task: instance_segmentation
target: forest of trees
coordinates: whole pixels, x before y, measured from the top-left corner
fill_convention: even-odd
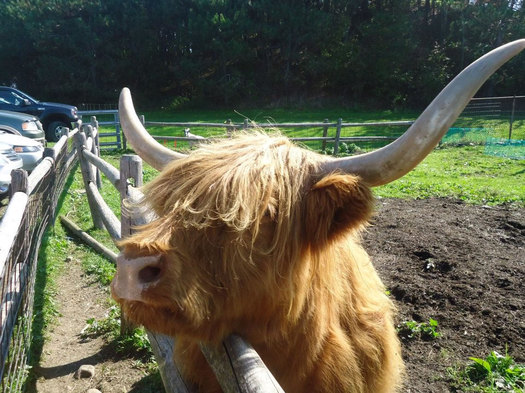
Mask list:
[[[379,107],[418,107],[425,104],[458,72],[476,58],[499,45],[525,36],[525,0],[211,0],[0,0],[0,83],[9,84],[15,79],[19,88],[40,98],[59,100],[75,104],[115,102],[121,87],[129,86],[142,104],[173,106],[187,102],[202,106],[324,104],[351,105],[357,103]],[[479,95],[500,95],[525,94],[525,55],[513,60],[484,87]]]

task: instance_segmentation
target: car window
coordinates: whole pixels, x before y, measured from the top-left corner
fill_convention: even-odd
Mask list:
[[[0,92],[0,96],[5,103],[18,106],[22,104],[24,102],[24,98],[15,92],[10,91],[8,92]]]
[[[9,104],[14,104],[14,98],[9,91],[0,91],[0,103]]]

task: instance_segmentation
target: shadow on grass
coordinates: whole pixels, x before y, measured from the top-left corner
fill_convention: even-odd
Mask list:
[[[159,371],[156,372],[145,377],[139,381],[135,383],[129,393],[161,393],[165,391]]]

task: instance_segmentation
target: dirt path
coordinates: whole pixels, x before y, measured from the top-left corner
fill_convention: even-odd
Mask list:
[[[108,293],[98,285],[90,281],[89,277],[85,276],[78,260],[73,259],[66,264],[63,274],[58,278],[57,283],[58,292],[55,298],[60,315],[58,322],[49,334],[43,349],[40,365],[34,368],[37,376],[35,391],[41,393],[87,392],[89,388],[95,388],[104,393],[142,392],[141,381],[144,377],[144,372],[134,366],[132,359],[120,359],[101,337],[83,339],[80,334],[89,318],[102,319],[108,307],[107,303]],[[94,378],[86,379],[77,379],[73,376],[80,366],[86,364],[95,366]]]

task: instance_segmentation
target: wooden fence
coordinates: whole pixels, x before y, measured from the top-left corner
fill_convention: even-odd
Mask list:
[[[97,117],[100,126],[110,126],[116,130],[112,132],[99,133],[99,137],[109,137],[111,139],[99,142],[99,147],[105,148],[109,147],[110,148],[116,149],[127,148],[123,143],[123,135],[121,135],[121,131],[120,120],[118,110],[112,109],[108,109],[104,110],[81,110],[77,112],[79,116],[83,121],[85,117]]]
[[[327,143],[333,143],[333,153],[338,154],[341,143],[346,142],[354,143],[363,142],[390,142],[399,136],[360,136],[346,137],[341,135],[342,128],[369,127],[374,127],[407,126],[411,125],[414,121],[372,122],[367,123],[343,122],[341,117],[335,122],[331,122],[326,119],[322,122],[273,123],[275,124],[265,123],[257,124],[246,120],[242,123],[235,123],[228,119],[228,120],[222,123],[202,122],[168,122],[146,121],[144,116],[140,116],[144,125],[157,127],[160,126],[188,128],[197,127],[199,128],[206,127],[225,130],[226,135],[230,135],[234,130],[256,128],[263,128],[294,129],[298,130],[308,128],[319,128],[322,132],[322,136],[312,137],[294,137],[292,132],[290,139],[303,142],[312,141],[320,141],[322,144],[321,150],[326,150]],[[98,119],[101,116],[109,116],[111,119],[103,121],[99,121],[99,125],[109,125],[115,128],[114,132],[99,133],[99,137],[113,137],[116,139],[107,140],[100,143],[101,148],[113,147],[120,149],[127,149],[125,136],[121,133],[121,129],[118,110],[91,110],[89,111],[79,111],[79,116],[96,116]],[[152,135],[155,139],[163,141],[180,141],[195,142],[200,140],[193,137],[179,136],[160,136]]]
[[[342,128],[370,127],[375,127],[410,126],[414,121],[400,121],[359,123],[343,122],[343,118],[339,118],[336,122],[330,122],[326,120],[322,122],[274,123],[276,124],[264,123],[256,124],[246,120],[242,123],[233,123],[229,121],[222,123],[180,122],[164,122],[142,121],[147,126],[158,126],[185,127],[189,128],[194,127],[226,128],[226,135],[230,135],[234,130],[259,128],[266,129],[270,128],[285,129],[294,129],[317,128],[322,130],[322,136],[294,137],[293,132],[288,135],[291,140],[303,142],[312,142],[316,141],[322,143],[321,150],[325,152],[327,143],[333,143],[333,155],[339,154],[340,147],[343,142],[357,143],[360,142],[375,142],[379,141],[387,143],[396,139],[400,135],[390,136],[341,136]],[[160,136],[152,135],[155,139],[163,141],[180,141],[199,142],[200,140],[194,137]],[[334,129],[331,135],[329,133],[330,129]]]
[[[48,225],[54,221],[58,201],[71,168],[77,159],[74,149],[70,143],[70,136],[63,136],[52,149],[46,148],[44,152],[45,157],[29,176],[24,170],[13,170],[10,201],[0,222],[0,344],[0,387],[3,392],[20,392],[24,380],[31,339],[31,331],[34,296],[34,286],[38,253],[43,235]],[[77,122],[77,126],[69,135],[77,134],[81,124]]]
[[[122,199],[138,200],[142,195],[137,189],[142,183],[142,160],[137,156],[125,155],[121,158],[120,169],[115,168],[100,158],[98,125],[94,117],[91,124],[79,126],[61,138],[53,149],[46,149],[46,157],[28,178],[25,171],[15,171],[10,202],[0,224],[0,262],[2,269],[0,279],[2,292],[0,373],[2,390],[6,392],[19,392],[24,381],[26,364],[31,341],[31,326],[37,258],[42,236],[48,225],[54,221],[58,199],[63,189],[64,183],[74,163],[79,161],[94,226],[98,228],[105,228],[114,241],[130,234],[134,225],[147,222],[152,216],[129,211],[121,206],[121,221],[111,210],[98,191],[101,186],[100,174],[104,175],[120,193]],[[239,337],[232,335],[225,340],[220,348],[214,348],[201,344],[202,352],[215,372],[224,392],[228,393],[269,392],[283,392],[253,348]],[[172,355],[174,340],[169,337],[147,332],[156,358],[167,393],[195,393],[196,389],[184,381],[173,361]],[[116,255],[102,246],[97,250],[115,261]],[[65,218],[63,223],[78,234],[83,231]],[[124,317],[122,325],[124,332],[129,326]],[[87,239],[96,247],[100,246],[92,239]]]

